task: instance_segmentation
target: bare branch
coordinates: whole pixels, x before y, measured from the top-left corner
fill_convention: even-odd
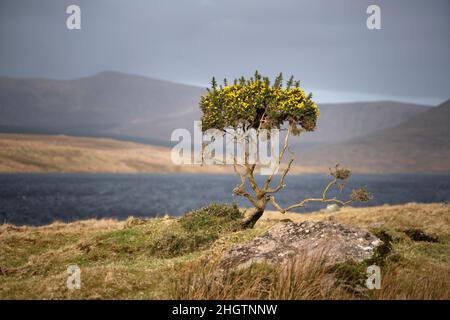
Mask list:
[[[342,201],[335,198],[330,198],[326,199],[320,198],[307,198],[309,199],[305,199],[298,203],[287,207],[285,210],[285,211],[289,211],[296,208],[303,207],[308,203],[311,202],[333,203],[342,205],[343,206],[344,206],[354,201],[353,200],[343,201]]]
[[[336,198],[327,198],[327,194],[329,190],[333,185],[337,184],[337,179],[336,177],[329,182],[323,191],[322,198],[308,198],[287,207],[283,208],[277,203],[273,195],[268,196],[267,199],[276,209],[282,213],[287,212],[296,208],[304,207],[308,203],[313,202],[330,203],[334,203],[343,206],[347,205],[353,202],[354,200],[353,198],[349,200],[345,201],[340,200]],[[267,192],[268,193],[274,193],[279,191],[283,186],[279,184],[277,187]]]
[[[240,177],[241,183],[234,188],[233,190],[233,194],[241,196],[245,196],[255,207],[257,205],[256,200],[252,197],[250,193],[249,193],[244,190],[245,186],[245,179],[247,175],[247,168],[244,167],[246,171],[245,173],[240,172],[238,169],[238,165],[236,161],[236,159],[234,156],[234,161],[233,168],[236,174]]]
[[[285,187],[284,180],[285,180],[287,175],[291,169],[292,163],[294,162],[295,158],[294,154],[289,147],[289,149],[288,149],[292,156],[288,163],[287,167],[285,168],[283,173],[281,176],[280,180],[275,188],[271,189],[270,188],[265,190],[265,193],[275,193],[279,191]]]
[[[291,127],[289,126],[286,134],[283,147],[278,159],[278,166],[280,166],[286,150],[288,149],[289,145],[289,138],[291,131]],[[275,174],[273,171],[272,173],[266,180],[264,184],[264,190],[265,190],[269,189],[271,181],[272,181]],[[293,161],[293,159],[291,159],[290,163],[288,166],[289,169],[288,170],[289,172],[290,166],[290,165]]]
[[[285,213],[292,210],[296,208],[303,207],[308,203],[312,202],[331,203],[340,204],[338,205],[344,206],[350,204],[354,200],[342,201],[335,198],[329,198],[325,199],[321,198],[309,198],[305,199],[298,203],[292,205],[285,208],[282,208],[276,201],[274,196],[270,195],[267,199],[274,207],[275,208],[282,213]]]
[[[275,208],[279,211],[284,214],[287,211],[281,207],[276,201],[274,196],[272,195],[271,195],[267,197],[267,199],[273,206]]]
[[[329,189],[330,189],[331,186],[337,183],[337,179],[335,177],[333,180],[329,182],[327,186],[325,188],[323,192],[322,198],[325,199]]]

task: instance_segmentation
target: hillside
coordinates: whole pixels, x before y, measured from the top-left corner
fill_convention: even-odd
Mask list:
[[[332,104],[319,104],[320,116],[317,123],[317,127],[315,131],[304,135],[299,139],[302,146],[342,142],[374,132],[395,126],[423,112],[427,111],[429,107],[413,104],[390,101],[376,101],[374,102],[363,102]]]
[[[161,145],[170,145],[170,135],[175,128],[185,128],[192,131],[194,121],[200,119],[199,100],[205,89],[198,87],[185,85],[139,76],[115,72],[103,72],[93,76],[72,80],[22,79],[0,78],[0,132],[21,133],[42,133],[115,138]],[[319,119],[317,131],[304,135],[300,141],[302,145],[318,144],[340,142],[378,130],[394,126],[427,109],[423,106],[389,101],[331,104],[319,104],[321,115]]]
[[[363,292],[323,284],[329,283],[331,277],[338,277],[350,284],[355,283],[360,276],[357,265],[347,264],[332,270],[325,270],[319,260],[304,259],[296,271],[287,273],[261,264],[241,271],[223,281],[218,281],[217,262],[230,247],[250,241],[287,217],[295,221],[325,221],[331,216],[320,212],[300,215],[292,214],[287,216],[267,211],[254,228],[235,232],[229,230],[229,224],[217,218],[201,219],[201,228],[185,228],[186,223],[195,221],[170,217],[146,219],[130,218],[126,221],[106,220],[87,220],[66,224],[57,222],[47,226],[37,227],[0,225],[0,299],[253,299],[449,299],[450,275],[450,233],[449,208],[441,204],[411,204],[406,205],[363,208],[345,208],[333,215],[338,222],[366,228],[383,236],[384,241],[392,246],[381,262],[382,277],[381,290],[371,290]],[[81,290],[67,290],[67,267],[70,263],[78,265],[81,270]]]
[[[121,173],[154,172],[218,173],[228,172],[223,166],[178,166],[172,165],[169,148],[152,146],[136,143],[96,138],[86,138],[52,135],[34,135],[0,134],[0,172],[98,172]]]
[[[0,78],[0,132],[8,133],[49,134],[60,134],[73,136],[106,138],[165,146],[170,146],[170,135],[175,128],[186,128],[192,132],[194,121],[201,119],[198,104],[199,98],[204,91],[202,88],[116,72],[103,72],[93,76],[72,80],[20,79]],[[321,113],[316,131],[304,134],[298,139],[292,139],[292,146],[297,155],[296,167],[293,172],[323,172],[337,163],[351,167],[355,172],[368,173],[413,172],[437,172],[450,171],[449,156],[449,107],[442,106],[438,108],[388,101],[318,105]],[[93,147],[78,154],[69,146],[65,155],[60,142],[57,157],[52,156],[54,145],[49,149],[38,147],[36,136],[24,157],[24,145],[13,146],[7,141],[9,151],[1,150],[0,171],[27,172],[70,171],[93,172],[100,170],[111,172],[174,172],[181,168],[172,168],[169,164],[148,156],[133,154],[133,160],[124,160],[125,155],[118,152],[106,153],[105,148],[101,149],[103,155]],[[46,137],[42,143],[47,146],[49,136],[40,135]],[[94,159],[88,154],[95,154]]]
[[[22,79],[0,78],[0,132],[23,133],[45,133],[118,138],[167,145],[173,129],[181,127],[193,127],[192,121],[198,119],[197,103],[203,91],[201,88],[138,76],[114,72],[103,72],[94,76],[72,80]]]
[[[428,110],[394,127],[381,130],[345,142],[309,150],[300,157],[301,165],[325,169],[333,163],[340,163],[358,172],[372,172],[376,173],[397,172],[450,172],[450,166],[450,117],[450,100],[437,107]]]

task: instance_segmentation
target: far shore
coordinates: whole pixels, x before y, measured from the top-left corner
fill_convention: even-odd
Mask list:
[[[103,138],[77,137],[61,135],[9,134],[0,132],[0,173],[126,173],[166,173],[215,174],[235,174],[232,165],[176,165],[171,162],[171,148]],[[301,159],[296,159],[297,164],[291,167],[290,174],[294,175],[303,174],[329,174],[329,167],[317,166],[301,166]],[[379,170],[368,167],[354,169],[352,173],[367,174],[421,173],[429,172],[415,172],[398,170]],[[450,173],[446,171],[431,172],[432,173]],[[330,164],[331,168],[336,164]]]

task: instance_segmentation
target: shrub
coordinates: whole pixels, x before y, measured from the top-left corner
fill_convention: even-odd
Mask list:
[[[351,198],[345,201],[328,197],[327,192],[331,187],[336,186],[342,189],[351,174],[350,170],[336,166],[335,170],[331,172],[333,178],[325,187],[320,198],[316,197],[305,199],[284,208],[276,201],[275,194],[285,187],[285,179],[295,158],[293,152],[289,152],[292,156],[284,169],[275,187],[271,187],[271,183],[283,160],[287,156],[286,151],[290,151],[289,140],[290,135],[297,136],[302,132],[313,131],[316,127],[316,123],[319,116],[319,110],[312,98],[312,94],[306,94],[300,87],[300,81],[295,81],[293,75],[285,84],[281,72],[272,83],[269,78],[262,76],[259,72],[255,72],[254,76],[247,79],[243,77],[234,80],[230,85],[226,79],[219,85],[214,77],[206,93],[201,97],[199,105],[202,112],[202,133],[210,131],[222,134],[232,130],[235,144],[240,144],[244,152],[243,163],[239,163],[238,156],[233,152],[233,167],[241,182],[232,190],[235,195],[245,197],[252,205],[254,210],[248,210],[245,218],[241,222],[241,228],[252,228],[261,217],[266,209],[267,205],[271,205],[277,210],[283,213],[302,207],[312,202],[333,203],[343,206],[356,201],[369,201],[371,195],[363,188],[353,191]],[[259,184],[255,179],[256,161],[251,160],[250,145],[256,142],[261,136],[270,141],[273,153],[273,147],[277,142],[267,130],[287,130],[281,150],[271,155],[276,161],[271,164],[272,172],[268,175],[263,184]],[[207,150],[209,143],[204,143],[202,149],[203,155],[208,154]],[[247,182],[250,187],[250,191],[244,190]]]
[[[239,210],[236,204],[230,206],[222,204],[213,204],[203,207],[203,208],[186,213],[180,220],[181,225],[189,232],[195,232],[206,229],[211,231],[220,232],[233,230],[237,227],[239,220],[243,218],[243,214]]]
[[[181,230],[175,228],[157,239],[150,245],[150,254],[158,257],[169,258],[207,248],[213,242],[218,239],[221,233],[228,231],[233,231],[237,229],[243,216],[235,203],[232,206],[220,204],[213,204],[187,213],[176,222],[181,225]]]
[[[193,252],[197,250],[202,249],[209,244],[218,238],[217,234],[207,233],[200,233],[200,232],[192,235],[188,234],[167,234],[156,240],[150,247],[150,254],[157,257],[165,258],[169,258]]]

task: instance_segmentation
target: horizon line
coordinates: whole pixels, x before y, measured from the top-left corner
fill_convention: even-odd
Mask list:
[[[354,93],[340,90],[320,89],[305,89],[305,91],[313,93],[313,98],[319,92],[330,94],[344,94],[358,96],[353,99],[344,99],[340,98],[334,100],[326,99],[318,99],[316,100],[318,104],[333,104],[356,103],[387,102],[410,104],[414,104],[426,107],[435,107],[444,103],[450,99],[450,97],[446,98],[426,97],[415,99],[409,99],[404,97],[380,95],[378,94],[363,92]],[[20,76],[0,75],[0,79],[25,80],[36,80],[59,81],[73,81],[91,78],[105,74],[117,74],[127,76],[138,77],[158,81],[165,82],[177,85],[187,86],[200,89],[205,89],[210,86],[193,82],[177,81],[170,79],[155,77],[143,74],[113,70],[104,70],[89,74],[71,78],[67,78],[32,76]],[[361,98],[361,96],[366,96],[365,98]]]

